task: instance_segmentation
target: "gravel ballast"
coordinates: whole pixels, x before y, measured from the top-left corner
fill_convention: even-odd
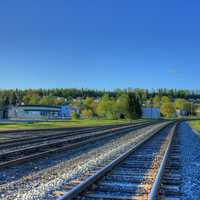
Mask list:
[[[181,188],[183,195],[181,199],[184,200],[199,200],[200,198],[200,134],[195,131],[194,131],[189,127],[188,123],[184,122],[180,126],[178,130],[180,135],[181,141],[181,148],[180,146],[181,151],[182,169],[181,173],[182,177],[182,186]]]
[[[121,137],[114,137],[109,140],[103,140],[89,145],[85,145],[85,146],[72,152],[68,152],[59,157],[58,156],[49,160],[43,161],[37,161],[19,168],[19,166],[11,170],[4,171],[0,176],[0,180],[9,180],[11,176],[18,176],[12,180],[0,185],[0,194],[1,199],[8,200],[33,200],[56,199],[55,195],[52,195],[54,191],[62,189],[63,184],[69,182],[82,176],[90,170],[92,170],[96,166],[101,165],[107,160],[112,159],[117,156],[124,152],[131,146],[141,139],[142,135],[147,134],[154,129],[159,127],[161,125],[156,125],[147,127],[137,130],[131,132]],[[27,171],[31,169],[31,173]],[[34,168],[38,168],[35,171]]]

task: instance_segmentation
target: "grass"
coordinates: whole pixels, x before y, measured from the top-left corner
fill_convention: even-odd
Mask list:
[[[200,120],[192,120],[194,121],[190,121],[190,124],[192,128],[200,132]]]
[[[95,119],[82,119],[80,120],[75,120],[57,121],[39,122],[21,122],[6,124],[0,124],[0,131],[7,130],[17,130],[30,129],[57,128],[77,127],[88,126],[102,125],[119,124],[127,123],[130,121],[126,120],[117,120]],[[138,120],[134,122],[137,122],[142,120]]]

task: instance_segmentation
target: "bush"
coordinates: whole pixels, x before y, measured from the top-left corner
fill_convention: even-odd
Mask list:
[[[75,112],[72,112],[71,116],[72,120],[76,120],[79,119],[79,114]]]

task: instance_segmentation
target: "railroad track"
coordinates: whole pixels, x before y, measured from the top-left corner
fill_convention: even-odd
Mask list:
[[[45,132],[45,135],[41,135],[38,132],[36,135],[34,132],[30,134],[34,134],[35,135],[29,135],[25,137],[16,139],[8,140],[10,141],[5,141],[2,143],[0,143],[0,149],[6,148],[12,146],[10,147],[17,146],[19,143],[19,146],[23,144],[37,141],[53,139],[74,134],[84,133],[88,133],[94,131],[109,129],[126,126],[131,124],[126,124],[122,125],[109,125],[101,126],[89,127],[77,129],[70,129],[59,131],[55,131],[49,130],[49,133],[46,129],[43,133]],[[136,123],[133,125],[138,125],[143,123]],[[148,123],[147,121],[146,123]]]
[[[173,139],[171,147],[169,152],[168,159],[166,163],[166,166],[162,176],[162,180],[160,182],[159,191],[157,192],[159,196],[160,199],[166,199],[181,200],[182,195],[181,188],[182,181],[181,174],[181,160],[180,155],[181,157],[180,148],[180,133],[178,130],[177,132]]]
[[[119,127],[111,129],[95,132],[78,135],[64,139],[54,142],[48,142],[45,144],[41,144],[12,151],[7,152],[0,154],[0,169],[4,169],[4,168],[19,164],[33,160],[37,158],[46,157],[50,155],[51,154],[53,154],[76,148],[81,146],[82,145],[88,144],[94,142],[94,141],[104,139],[111,136],[118,135],[119,136],[134,130],[150,125],[148,122],[147,124],[133,125],[131,125],[123,127]]]
[[[131,125],[117,126],[113,126],[108,128],[106,127],[101,127],[93,129],[87,129],[70,132],[65,132],[52,134],[39,137],[29,138],[24,139],[11,142],[12,143],[7,143],[0,145],[0,158],[2,154],[6,154],[8,152],[7,157],[10,151],[11,152],[16,152],[17,150],[24,149],[24,150],[29,149],[33,149],[33,151],[35,147],[43,147],[45,148],[49,146],[50,147],[53,145],[58,144],[56,145],[61,145],[66,142],[71,141],[75,141],[80,139],[83,137],[88,138],[85,136],[90,136],[95,135],[104,131],[103,133],[108,133],[109,131],[113,131],[127,128],[132,127],[137,127],[141,125],[149,125],[153,123],[142,123],[138,124]]]
[[[100,166],[82,177],[62,186],[65,193],[60,199],[61,200],[77,199],[92,200],[112,199],[113,200],[149,200],[158,199],[158,195],[162,199],[166,199],[169,197],[175,197],[179,200],[180,195],[177,191],[176,195],[172,192],[180,186],[174,186],[174,184],[180,184],[178,170],[179,164],[177,154],[179,152],[177,148],[178,147],[175,139],[176,129],[179,123],[172,123],[164,126],[146,136],[138,143],[126,152],[114,160],[108,162],[107,166]]]
[[[86,129],[93,128],[101,127],[103,126],[102,125],[96,125],[98,126],[90,126],[76,127],[60,128],[53,128],[47,129],[49,128],[37,129],[30,129],[14,130],[10,130],[0,131],[0,135],[9,134],[21,134],[19,133],[30,135],[35,134],[33,135],[38,134],[42,134],[46,132],[50,132],[55,133],[53,132],[68,131],[72,131],[80,129],[83,129],[88,128]],[[121,124],[111,125],[113,124],[109,125],[110,124],[106,125],[103,125],[104,126],[108,126],[107,127],[111,126],[115,126],[128,125],[128,123],[126,124]],[[142,121],[138,121],[140,122],[135,122],[138,123],[142,123]]]
[[[61,139],[67,137],[75,135],[78,135],[93,132],[104,130],[107,130],[119,127],[124,127],[129,125],[114,125],[110,126],[110,125],[108,126],[104,126],[85,128],[81,128],[80,130],[68,131],[61,131],[52,133],[48,133],[44,135],[40,136],[37,135],[32,137],[28,137],[20,139],[14,139],[11,141],[7,141],[3,143],[0,144],[0,150],[3,149],[16,147],[20,146],[33,144],[38,143],[40,143],[44,141],[48,141],[57,139]],[[135,126],[142,124],[145,124],[143,123],[136,123]]]
[[[0,145],[3,144],[15,141],[27,139],[41,136],[48,135],[56,133],[69,132],[73,132],[77,130],[84,129],[97,128],[101,126],[92,126],[90,127],[78,127],[66,128],[62,128],[38,129],[20,130],[16,130],[0,131],[0,136],[7,137],[7,140],[3,141],[0,141]]]

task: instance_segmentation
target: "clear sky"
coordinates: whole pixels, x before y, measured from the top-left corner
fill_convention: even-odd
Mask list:
[[[133,87],[146,88],[180,88],[195,89],[200,88],[200,0],[185,1],[181,0],[137,0],[22,0],[6,0],[0,2],[0,88],[29,88],[82,87],[102,89],[109,89]]]

